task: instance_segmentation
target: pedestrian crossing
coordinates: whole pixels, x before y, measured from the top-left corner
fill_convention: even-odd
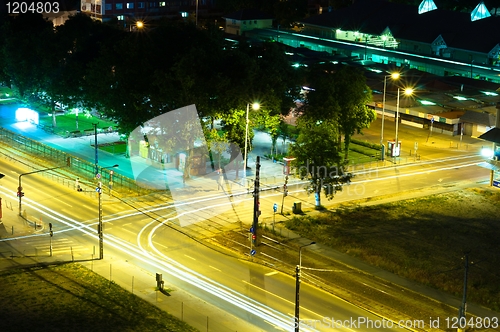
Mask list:
[[[51,246],[52,248],[52,256],[72,256],[72,259],[77,258],[90,258],[94,252],[94,248],[89,245],[87,246],[65,237],[60,237],[55,234],[52,238],[48,235],[44,236],[40,236],[18,239],[18,246],[20,253],[25,256],[49,256],[51,252]]]

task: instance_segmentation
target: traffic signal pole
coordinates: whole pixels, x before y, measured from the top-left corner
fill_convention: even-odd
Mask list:
[[[67,157],[67,164],[66,166],[62,166],[51,168],[39,170],[21,174],[19,175],[18,186],[17,195],[19,198],[19,216],[22,216],[22,198],[24,195],[22,184],[22,176],[27,175],[43,172],[49,171],[51,170],[58,169],[71,166],[71,157]]]
[[[257,156],[256,163],[256,173],[254,183],[254,201],[253,218],[252,228],[253,230],[252,239],[254,246],[258,246],[260,242],[258,235],[258,220],[260,213],[259,193],[260,191],[260,156]]]

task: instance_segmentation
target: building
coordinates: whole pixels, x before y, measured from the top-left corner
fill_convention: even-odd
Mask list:
[[[491,81],[500,83],[500,16],[485,14],[485,7],[482,3],[471,13],[457,12],[439,9],[427,10],[418,6],[394,3],[383,0],[356,0],[350,7],[334,10],[323,10],[322,14],[309,17],[300,21],[301,27],[300,31],[289,29],[283,27],[271,29],[253,29],[245,33],[247,37],[262,40],[273,39],[295,48],[302,47],[321,52],[355,58],[362,60],[418,69],[441,76],[461,76]],[[423,0],[421,7],[430,1]]]
[[[150,19],[155,19],[161,17],[186,17],[191,14],[201,13],[206,11],[214,6],[215,0],[81,0],[81,11],[98,20],[108,21],[114,19],[119,21],[123,21],[125,26],[133,26],[137,20]]]
[[[261,29],[272,28],[273,17],[260,11],[256,10],[249,9],[245,9],[229,14],[222,18],[226,21],[225,28],[225,32],[231,34],[240,35],[244,35],[248,31],[256,29]]]
[[[232,13],[222,18],[226,20],[226,25],[225,29],[226,33],[237,35],[244,35],[248,31],[256,29],[262,29],[271,28],[273,25],[273,17],[258,10],[254,9],[244,9],[239,11]]]

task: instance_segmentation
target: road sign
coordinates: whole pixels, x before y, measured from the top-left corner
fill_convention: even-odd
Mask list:
[[[277,203],[274,203],[273,207],[273,211],[276,212],[277,212],[278,207]]]
[[[99,173],[97,173],[96,176],[97,179],[100,179],[101,178],[101,174]]]
[[[250,233],[254,233],[254,229],[252,226],[249,231]]]
[[[98,187],[96,187],[96,191],[97,193],[101,193],[102,189]]]
[[[431,123],[435,122],[434,121],[434,117],[433,117],[430,119]]]
[[[253,257],[256,253],[256,250],[252,249],[250,252],[250,253]]]

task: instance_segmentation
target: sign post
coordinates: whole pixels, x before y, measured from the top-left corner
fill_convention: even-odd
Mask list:
[[[275,217],[278,207],[277,203],[274,203],[273,206],[273,231],[274,233]]]

